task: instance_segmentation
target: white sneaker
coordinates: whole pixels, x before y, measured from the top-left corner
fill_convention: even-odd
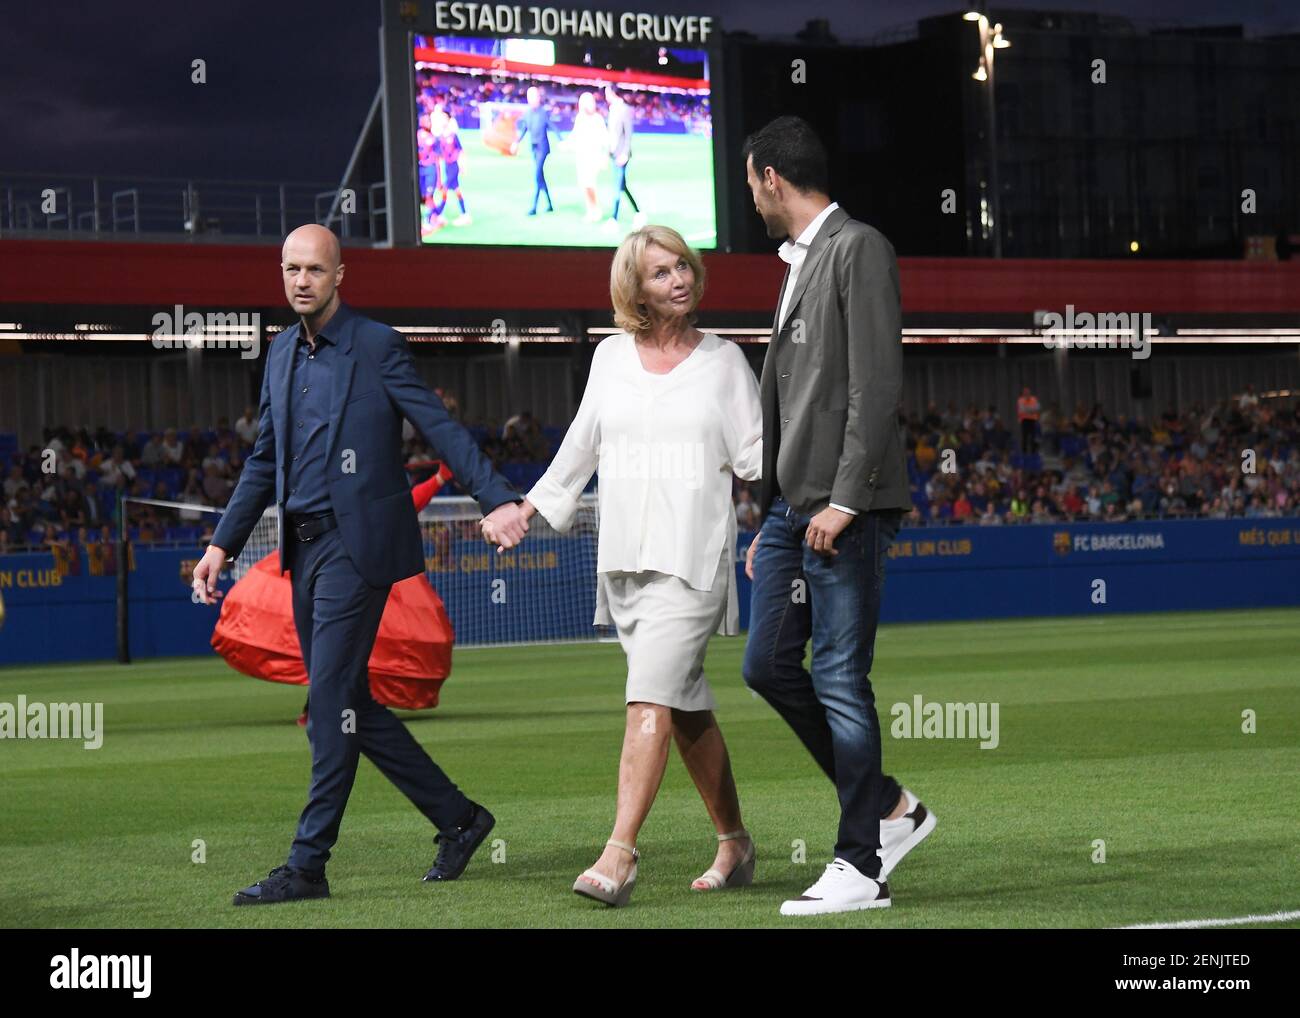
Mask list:
[[[817,915],[876,908],[890,907],[891,901],[887,885],[867,877],[846,861],[837,857],[832,863],[828,864],[822,876],[799,898],[785,901],[780,908],[780,914],[790,916]]]
[[[938,819],[909,789],[903,788],[902,792],[906,800],[906,813],[896,820],[880,820],[880,837],[881,847],[878,853],[881,860],[880,880],[887,880],[891,872],[905,856],[934,830]]]

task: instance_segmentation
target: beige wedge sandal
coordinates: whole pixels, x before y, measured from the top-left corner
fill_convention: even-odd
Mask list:
[[[754,877],[756,862],[756,845],[745,828],[734,832],[716,835],[719,842],[743,838],[749,839],[749,847],[741,861],[732,871],[731,875],[725,876],[714,867],[709,869],[692,883],[691,889],[697,891],[712,891],[751,885]],[[707,886],[695,886],[702,883]]]
[[[637,878],[638,863],[640,856],[638,849],[621,841],[610,839],[606,844],[625,850],[633,856],[633,865],[627,877],[621,885],[616,884],[614,880],[591,868],[585,870],[575,882],[572,889],[576,894],[587,897],[613,907],[622,907],[627,905]],[[595,886],[584,877],[596,881]]]

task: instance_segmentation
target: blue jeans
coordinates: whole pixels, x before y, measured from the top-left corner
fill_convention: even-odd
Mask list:
[[[870,679],[887,553],[899,529],[902,513],[894,510],[858,514],[833,542],[837,556],[822,557],[803,542],[811,515],[798,513],[781,498],[776,498],[762,526],[755,555],[749,631],[743,666],[744,681],[782,715],[836,787],[842,812],[834,854],[873,879],[879,874],[879,821],[894,810],[902,791],[896,779],[882,774],[880,728]],[[808,639],[812,639],[811,673],[802,666]]]
[[[535,188],[530,211],[536,212],[540,196],[545,195],[549,209],[553,208],[552,201],[544,173],[544,165],[549,153],[549,149],[543,152],[534,147],[533,154],[535,169]]]
[[[626,194],[635,212],[640,212],[639,207],[627,186],[626,180],[627,168],[631,161],[620,166],[616,161],[610,160],[613,173],[613,180],[614,200],[611,218],[617,220],[619,215],[622,196]]]

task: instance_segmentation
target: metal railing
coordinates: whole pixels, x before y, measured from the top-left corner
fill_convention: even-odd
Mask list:
[[[294,227],[313,222],[331,227],[344,239],[362,243],[386,242],[388,213],[385,186],[381,181],[349,192],[322,182],[227,181],[131,176],[82,176],[0,171],[0,236],[35,238],[61,237],[165,240],[178,239],[237,242],[278,242]]]

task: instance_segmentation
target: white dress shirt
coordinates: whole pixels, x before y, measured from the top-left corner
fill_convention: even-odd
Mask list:
[[[737,345],[707,332],[695,349],[666,375],[646,371],[630,333],[607,336],[596,348],[581,405],[551,465],[526,497],[553,528],[562,532],[571,528],[583,490],[595,471],[599,471],[598,501],[599,525],[597,573],[654,571],[678,577],[697,590],[711,591],[724,548],[735,561],[736,520],[731,498],[733,473],[745,480],[758,480],[762,464],[762,413],[757,380]],[[727,631],[735,631],[736,605],[734,569],[729,570]],[[610,622],[603,598],[598,597],[597,622]]]
[[[840,206],[835,202],[831,202],[808,225],[796,240],[792,242],[788,239],[779,247],[778,256],[790,266],[787,282],[781,298],[779,324],[783,327],[788,313],[790,300],[795,290],[801,269],[810,247],[822,225],[832,212]]]
[[[778,251],[779,257],[789,265],[789,271],[780,304],[779,327],[784,326],[789,309],[790,302],[797,285],[798,278],[809,249],[819,230],[831,213],[839,207],[837,203],[833,201],[812,220],[795,241],[788,240],[781,245]],[[831,502],[830,507],[852,515],[857,515],[857,510]]]

